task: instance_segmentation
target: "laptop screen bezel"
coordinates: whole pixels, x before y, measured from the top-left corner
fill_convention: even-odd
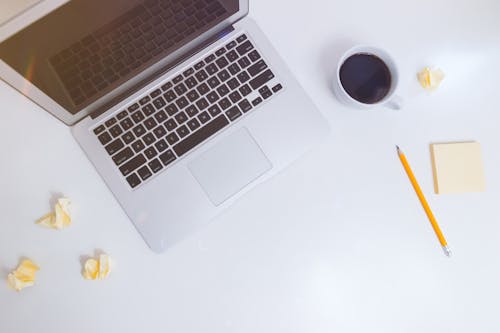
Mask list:
[[[3,61],[0,58],[0,78],[14,88],[51,114],[69,126],[73,125],[105,106],[109,105],[120,96],[134,88],[137,82],[132,83],[128,82],[123,84],[76,113],[72,114],[53,99],[51,98]],[[228,18],[194,39],[145,70],[138,76],[140,80],[146,80],[149,76],[153,76],[160,69],[168,66],[177,60],[197,49],[207,41],[211,39],[220,32],[226,29],[247,15],[249,10],[248,0],[239,0],[239,10]],[[65,3],[58,0],[49,0],[39,3],[26,12],[0,27],[0,42],[8,38],[58,7]]]

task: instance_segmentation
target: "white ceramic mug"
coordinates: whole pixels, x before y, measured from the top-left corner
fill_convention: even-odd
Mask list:
[[[365,46],[355,46],[347,51],[340,59],[337,66],[335,79],[333,83],[334,87],[334,91],[338,99],[346,105],[361,108],[370,108],[381,105],[393,109],[398,110],[402,108],[403,101],[400,96],[395,95],[395,91],[398,85],[399,75],[396,64],[390,55],[383,50],[375,47]],[[391,86],[385,97],[378,102],[369,104],[360,102],[349,95],[344,88],[340,79],[340,68],[349,57],[356,54],[361,54],[359,53],[374,55],[381,59],[388,67],[391,77]]]

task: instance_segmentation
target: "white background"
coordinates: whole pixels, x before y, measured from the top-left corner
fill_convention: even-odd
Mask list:
[[[266,33],[330,123],[333,132],[325,142],[281,174],[251,192],[209,226],[160,256],[150,252],[71,135],[69,129],[6,85],[0,82],[0,277],[3,281],[22,257],[29,257],[41,266],[35,287],[16,293],[0,282],[0,333],[33,332],[396,332],[500,332],[500,104],[500,2],[496,0],[428,0],[410,1],[312,0],[304,1],[252,0],[250,14]],[[332,95],[330,85],[339,53],[356,42],[383,47],[395,57],[401,72],[400,94],[405,100],[404,110],[354,110],[341,106]],[[438,196],[433,193],[429,143],[476,139],[482,146],[487,186],[486,193]],[[394,145],[399,144],[404,150],[454,252],[452,259],[445,258],[397,157]],[[34,221],[50,209],[49,202],[62,193],[74,201],[74,224],[68,229],[57,232],[34,225]],[[112,255],[116,267],[107,281],[85,281],[80,275],[82,259],[100,249]],[[441,88],[431,95],[418,86],[415,73],[425,65],[439,65],[447,75]]]

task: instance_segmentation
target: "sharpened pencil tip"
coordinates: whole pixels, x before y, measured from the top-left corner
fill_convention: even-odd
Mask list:
[[[396,147],[399,152],[400,150],[400,148],[397,144]]]

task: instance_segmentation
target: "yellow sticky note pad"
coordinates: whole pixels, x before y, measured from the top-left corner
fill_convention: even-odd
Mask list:
[[[485,180],[480,145],[478,142],[462,142],[458,143],[440,143],[431,145],[431,156],[433,165],[433,169],[435,190],[436,194],[475,192],[480,192],[485,191]]]

